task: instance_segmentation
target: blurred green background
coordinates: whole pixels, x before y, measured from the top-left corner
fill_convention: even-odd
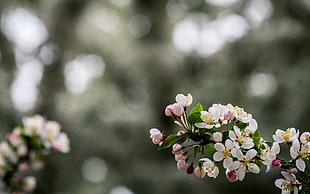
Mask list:
[[[278,171],[273,171],[267,174],[263,170],[260,175],[248,174],[243,182],[230,183],[225,179],[223,168],[218,179],[207,178],[202,179],[177,171],[176,164],[170,150],[158,152],[149,138],[149,129],[155,126],[169,134],[176,132],[178,128],[171,119],[164,116],[164,109],[167,104],[174,102],[174,98],[177,93],[192,93],[195,103],[202,102],[205,108],[215,103],[239,105],[256,118],[263,137],[268,140],[272,140],[271,136],[277,128],[285,129],[293,126],[303,131],[309,131],[310,99],[310,0],[302,0],[121,0],[0,0],[0,130],[1,138],[21,121],[22,116],[41,114],[48,119],[59,121],[71,140],[71,153],[64,155],[56,153],[44,158],[45,167],[35,174],[38,178],[38,186],[34,193],[43,194],[177,194],[228,193],[236,194],[253,193],[281,193],[274,185],[274,179],[282,177]]]

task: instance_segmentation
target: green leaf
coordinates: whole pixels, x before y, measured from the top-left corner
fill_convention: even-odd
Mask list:
[[[309,177],[307,173],[306,172],[298,171],[296,175],[297,180],[299,180],[301,182],[305,183],[309,181]]]
[[[256,159],[254,163],[261,169],[262,169],[262,162],[263,161]]]
[[[215,149],[213,145],[211,144],[207,144],[204,146],[204,150],[209,151],[207,152],[211,152],[215,151]]]
[[[241,122],[239,122],[235,125],[240,129],[244,129],[247,125],[247,124],[240,121]]]
[[[254,133],[252,137],[260,137],[260,131],[257,129]]]
[[[189,123],[193,126],[195,123],[199,123],[202,122],[202,119],[200,118],[201,114],[200,112],[193,112],[195,113],[191,113],[188,117],[189,118],[187,118]]]
[[[272,142],[270,141],[265,141],[265,142],[270,148],[272,146]]]
[[[181,135],[179,135],[173,134],[168,136],[163,142],[157,149],[158,150],[160,150],[168,148],[177,143],[181,144],[190,136],[186,133],[185,133]]]
[[[254,145],[255,145],[257,148],[260,142],[260,137],[252,137]]]
[[[191,110],[190,114],[196,113],[199,112],[200,113],[203,109],[203,108],[202,104],[199,103]]]

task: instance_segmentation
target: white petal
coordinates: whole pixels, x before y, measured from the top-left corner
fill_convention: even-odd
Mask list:
[[[214,173],[213,177],[216,178],[218,176],[219,172],[219,171],[218,167],[215,167],[214,172]]]
[[[214,146],[214,147],[217,151],[221,151],[226,148],[225,147],[222,143],[221,143],[216,143]]]
[[[238,159],[238,160],[242,160],[243,159],[243,155],[241,151],[238,149],[235,148],[231,150],[232,155]]]
[[[149,132],[151,133],[149,134],[157,133],[161,133],[157,128],[153,128],[152,129],[151,128]]]
[[[280,178],[282,179],[276,179],[275,182],[275,186],[281,189],[283,188],[282,183],[286,181],[287,180]]]
[[[232,131],[230,129],[229,134],[229,138],[232,140],[237,140],[237,138],[236,134]]]
[[[235,170],[239,168],[241,164],[239,161],[235,161],[230,165],[229,169],[231,170]]]
[[[258,125],[255,119],[252,119],[249,123],[249,127],[253,133],[255,132],[258,127]]]
[[[281,153],[280,152],[280,147],[278,143],[276,142],[274,142],[271,149],[272,153],[277,154]]]
[[[247,151],[246,156],[248,159],[251,159],[255,157],[257,153],[258,152],[254,149],[250,149],[252,150]]]
[[[255,164],[253,163],[251,163],[247,165],[249,171],[253,173],[257,173],[256,174],[260,172],[260,171],[259,167]]]
[[[229,168],[232,164],[233,163],[233,159],[230,157],[226,158],[225,158],[223,162],[223,167],[225,168]]]
[[[186,96],[182,94],[177,94],[177,96],[175,98],[176,102],[181,105],[184,105],[186,101]]]
[[[238,177],[238,180],[242,181],[243,180],[245,176],[245,172],[243,168],[239,168],[236,172]]]
[[[199,128],[207,128],[208,124],[207,126],[207,123],[196,123],[195,126]]]
[[[304,161],[300,159],[297,159],[296,161],[296,165],[299,170],[301,171],[305,171],[306,166]]]
[[[224,159],[222,158],[224,158],[222,153],[220,152],[215,152],[213,156],[213,159],[216,161],[220,161]]]
[[[235,147],[235,146],[233,142],[234,141],[232,141],[229,139],[228,138],[225,142],[225,144],[226,148],[231,149]]]

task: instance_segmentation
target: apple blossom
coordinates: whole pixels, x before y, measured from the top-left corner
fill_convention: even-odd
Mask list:
[[[172,153],[176,155],[179,155],[183,153],[183,146],[179,144],[174,144],[173,147]]]
[[[299,182],[296,179],[295,175],[289,173],[284,171],[281,172],[285,179],[278,179],[275,181],[275,185],[279,188],[282,189],[282,194],[290,194],[292,190],[295,194],[299,193],[298,192],[298,187],[295,185],[298,185]]]
[[[185,107],[187,107],[191,105],[193,100],[192,96],[189,92],[187,96],[186,96],[182,94],[178,94],[175,98],[176,102],[182,106]]]
[[[203,167],[205,170],[208,176],[211,177],[215,178],[217,177],[219,173],[219,171],[218,167],[215,165],[216,164],[209,159],[207,158],[203,158],[199,160],[202,161],[203,161]]]
[[[165,111],[165,115],[168,116],[176,116],[180,117],[184,112],[184,107],[177,103],[173,103],[175,104],[171,104],[166,107]]]
[[[287,142],[291,142],[297,138],[299,134],[298,129],[297,132],[295,128],[289,128],[285,131],[281,130],[282,129],[277,129],[275,135],[273,135],[274,142],[275,141],[279,143]]]
[[[150,137],[152,140],[154,144],[161,144],[164,138],[163,134],[156,128],[151,128],[149,132],[150,132]]]

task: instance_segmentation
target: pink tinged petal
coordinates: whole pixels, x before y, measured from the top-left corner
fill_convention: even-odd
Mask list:
[[[168,105],[165,109],[165,115],[168,116],[173,116],[173,105],[172,104]]]
[[[215,152],[213,156],[213,158],[215,161],[219,161],[223,160],[224,157],[222,153],[220,152]]]
[[[159,130],[156,128],[151,128],[153,129],[149,129],[151,130],[149,131],[151,135],[155,133],[161,133],[160,130]]]
[[[179,154],[183,153],[183,146],[179,144],[174,144],[173,146],[172,153],[176,155],[180,155]]]
[[[230,157],[226,158],[225,158],[223,162],[223,167],[227,169],[227,168],[231,168],[230,167],[233,163],[233,159]]]
[[[184,112],[184,107],[176,103],[174,104],[173,105],[173,114],[176,116],[181,116]]]
[[[250,172],[258,174],[260,172],[260,168],[255,164],[253,163],[249,163],[247,166],[247,167]]]
[[[250,149],[252,150],[247,151],[246,156],[248,159],[251,159],[255,157],[257,153],[258,152],[254,149]]]
[[[218,132],[216,132],[212,134],[212,137],[215,142],[222,142],[222,137],[223,137],[222,133]]]
[[[305,171],[306,166],[304,161],[300,159],[297,159],[296,161],[296,165],[299,170],[301,171]]]
[[[177,94],[177,96],[175,98],[176,102],[180,104],[181,105],[185,105],[186,101],[186,96],[182,94]]]
[[[184,155],[184,153],[177,155],[175,155],[175,160],[178,161],[182,160],[186,160],[187,157]]]
[[[204,178],[206,174],[206,172],[201,166],[197,166],[195,169],[195,171],[194,171],[196,176],[200,178]]]
[[[177,169],[179,170],[183,170],[187,169],[188,165],[185,160],[179,160],[177,163]]]
[[[221,143],[216,143],[214,146],[214,147],[216,150],[221,152],[224,148],[225,150],[225,146]]]

